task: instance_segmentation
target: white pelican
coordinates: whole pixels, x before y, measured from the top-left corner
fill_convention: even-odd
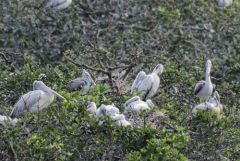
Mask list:
[[[71,91],[77,90],[78,89],[82,89],[83,94],[86,94],[90,89],[92,85],[95,85],[95,83],[92,78],[90,74],[85,70],[83,68],[83,72],[81,77],[75,79],[70,81],[67,85],[66,88],[70,90]]]
[[[33,91],[31,91],[27,93],[20,97],[20,98],[14,106],[14,107],[10,115],[11,118],[17,117],[25,112],[36,113],[47,107],[53,102],[54,98],[54,96],[56,96],[62,99],[66,99],[64,97],[59,94],[55,91],[48,87],[41,81],[34,81],[33,86]]]
[[[18,121],[18,119],[16,118],[13,119],[7,116],[0,115],[0,124],[4,126],[5,127],[10,126],[8,125],[15,126]]]
[[[115,122],[116,120],[116,123],[120,126],[125,126],[123,127],[130,126],[131,126],[131,123],[124,118],[126,117],[122,114],[117,114],[110,116]]]
[[[220,115],[223,110],[223,107],[221,103],[220,102],[220,97],[217,91],[214,92],[214,97],[211,98],[207,101],[198,105],[193,108],[192,112],[194,115],[199,111],[197,110],[211,111],[217,115],[218,116]]]
[[[93,115],[97,115],[96,114],[97,107],[95,102],[88,102],[87,111]]]
[[[213,90],[213,85],[211,81],[210,75],[211,69],[212,64],[210,60],[207,60],[206,64],[205,79],[200,81],[196,84],[194,89],[194,93],[200,100],[204,100],[204,101],[208,99],[212,94]]]
[[[96,111],[96,116],[103,116],[105,115],[110,116],[121,113],[119,111],[119,110],[114,104],[110,105],[106,105],[102,104]]]
[[[137,113],[144,110],[149,109],[150,109],[150,107],[154,106],[154,105],[150,99],[146,100],[146,102],[142,101],[139,96],[135,96],[133,97],[127,101],[126,102],[124,105],[125,106],[124,113],[131,112]]]
[[[233,2],[233,0],[218,0],[217,5],[218,7],[223,9],[224,8],[231,6]]]
[[[72,0],[47,0],[46,7],[50,7],[56,9],[57,10],[61,10],[67,8],[72,2]]]
[[[131,90],[132,95],[136,95],[136,91],[139,91],[141,96],[144,100],[147,98],[153,97],[157,91],[159,87],[160,81],[160,80],[159,76],[162,74],[163,70],[163,66],[162,64],[158,64],[154,69],[151,74],[146,75],[146,74],[144,71],[140,71],[137,76],[132,85]]]

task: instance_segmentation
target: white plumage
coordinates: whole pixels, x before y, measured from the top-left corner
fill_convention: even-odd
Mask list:
[[[153,102],[149,99],[145,101],[147,102],[142,101],[139,96],[135,96],[133,97],[127,101],[126,102],[124,105],[125,106],[124,113],[130,112],[137,113],[144,110],[150,109],[150,107],[154,106]]]
[[[120,126],[125,126],[123,127],[130,126],[131,126],[131,123],[124,118],[126,117],[122,114],[117,114],[110,116],[115,122],[116,120],[116,123]]]
[[[97,107],[95,102],[88,102],[87,111],[93,115],[97,115],[96,114]]]
[[[218,3],[217,4],[219,8],[225,8],[231,6],[233,2],[233,0],[218,0]]]
[[[160,80],[159,76],[162,74],[163,70],[163,66],[162,64],[158,64],[154,69],[152,73],[147,75],[146,74],[144,71],[140,71],[137,76],[132,85],[131,90],[132,95],[137,95],[138,90],[140,92],[140,96],[144,99],[153,97],[156,93],[159,87],[160,81]]]
[[[18,119],[16,118],[13,119],[7,116],[0,115],[0,124],[4,126],[4,127],[8,127],[10,125],[11,126],[15,126],[18,121]]]
[[[204,101],[209,98],[212,94],[213,90],[213,84],[212,84],[210,75],[211,69],[212,64],[210,60],[207,60],[206,64],[205,79],[200,81],[196,84],[194,89],[194,93],[200,100],[204,100]]]
[[[48,0],[46,4],[46,7],[50,7],[55,9],[60,10],[67,8],[72,2],[72,0]]]
[[[56,96],[62,99],[64,99],[64,97],[59,94],[55,91],[48,87],[41,81],[34,81],[33,86],[33,91],[31,91],[27,93],[20,97],[20,98],[14,106],[14,107],[10,115],[12,117],[17,117],[25,112],[36,113],[47,107],[53,102],[54,98],[54,96]]]
[[[216,114],[216,115],[220,115],[222,113],[223,109],[223,107],[221,103],[220,102],[220,97],[217,91],[214,92],[214,97],[210,98],[209,100],[194,107],[192,111],[192,112],[195,116],[199,110],[208,111],[210,111]]]
[[[106,105],[102,104],[96,111],[96,116],[112,116],[116,114],[119,114],[120,113],[119,110],[114,104],[110,105]]]

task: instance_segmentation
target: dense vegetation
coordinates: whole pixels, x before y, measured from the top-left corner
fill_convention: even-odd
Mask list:
[[[21,122],[15,126],[0,130],[0,160],[171,160],[240,160],[240,110],[239,106],[240,72],[240,3],[236,0],[231,7],[223,9],[217,8],[215,0],[160,0],[136,1],[96,0],[74,0],[70,7],[65,10],[57,11],[41,8],[41,1],[2,0],[0,4],[0,114],[8,115],[11,111],[12,107],[21,95],[31,90],[33,81],[43,72],[47,77],[44,82],[64,96],[66,101],[55,100],[52,105],[37,115],[26,114],[21,118]],[[161,78],[161,84],[158,94],[152,99],[156,106],[154,110],[160,110],[165,113],[167,118],[160,122],[158,126],[152,126],[151,119],[147,119],[141,127],[126,127],[116,126],[109,117],[99,126],[99,119],[90,116],[86,111],[87,101],[95,101],[97,105],[114,103],[123,112],[123,104],[130,96],[130,86],[139,70],[150,72],[157,63],[162,63],[164,67],[164,72]],[[191,113],[192,108],[200,102],[193,94],[193,88],[196,82],[203,78],[204,64],[208,57],[213,61],[212,80],[221,97],[221,101],[224,106],[224,113],[219,119],[210,113],[203,113],[195,119]],[[94,78],[97,84],[87,95],[81,95],[81,91],[69,92],[64,88],[67,83],[81,74],[82,69],[88,70]],[[145,115],[140,115],[140,119],[151,118]]]

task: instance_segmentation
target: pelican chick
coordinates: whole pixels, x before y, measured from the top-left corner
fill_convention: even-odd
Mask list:
[[[8,127],[10,125],[11,126],[15,126],[17,124],[18,120],[19,119],[15,118],[13,119],[7,116],[0,115],[0,124],[4,126],[4,127]]]
[[[96,114],[97,107],[95,102],[88,102],[87,111],[93,115],[97,115]]]
[[[153,97],[156,93],[159,87],[160,82],[160,78],[159,78],[163,71],[163,66],[162,64],[158,64],[150,74],[146,75],[147,74],[143,71],[140,71],[134,81],[131,88],[131,93],[133,96],[137,95],[136,91],[138,91],[140,92],[140,96],[144,99]]]
[[[116,120],[116,123],[120,126],[125,126],[123,127],[131,126],[131,123],[124,118],[126,117],[122,114],[116,114],[111,116],[110,116],[115,122]]]
[[[75,79],[70,81],[67,85],[66,88],[71,91],[76,91],[74,90],[82,89],[82,93],[85,94],[90,90],[91,86],[95,85],[95,83],[92,78],[90,74],[85,70],[83,68],[83,72],[81,77]]]
[[[57,10],[61,10],[67,8],[72,2],[72,0],[47,0],[46,5],[47,8],[52,8]]]
[[[153,107],[154,105],[152,101],[149,99],[145,101],[147,102],[142,101],[139,96],[135,96],[133,97],[127,101],[126,102],[124,105],[125,106],[124,113],[131,112],[135,113],[139,113],[141,111],[146,110],[151,108],[149,107]]]
[[[205,79],[206,80],[202,80],[198,82],[195,86],[194,90],[194,94],[201,100],[206,101],[204,100],[210,99],[208,98],[212,95],[213,89],[213,84],[212,84],[210,75],[211,69],[212,64],[210,60],[207,60],[206,64]]]
[[[232,5],[233,1],[234,0],[218,0],[217,5],[218,7],[222,9],[228,7]]]
[[[96,116],[107,116],[105,115],[110,116],[121,113],[119,111],[119,110],[114,104],[110,105],[106,105],[102,104],[96,111]]]
[[[10,117],[14,118],[19,116],[25,112],[36,113],[37,113],[50,105],[53,101],[55,96],[56,96],[62,99],[66,99],[64,97],[59,94],[55,91],[48,87],[41,81],[34,81],[33,86],[33,91],[31,91],[21,96],[17,102],[14,106],[10,115]]]
[[[195,116],[199,110],[208,111],[210,111],[214,113],[218,116],[222,113],[223,109],[223,107],[221,103],[220,102],[220,97],[217,91],[215,91],[214,94],[214,96],[207,101],[198,105],[193,108],[192,112]]]

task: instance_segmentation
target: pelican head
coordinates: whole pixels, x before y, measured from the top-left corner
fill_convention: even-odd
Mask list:
[[[95,115],[96,113],[97,107],[95,102],[92,102],[88,101],[87,111],[90,112],[90,113]]]
[[[206,72],[210,74],[210,72],[212,64],[210,59],[208,59],[206,63]]]
[[[87,80],[90,82],[88,83],[94,84],[95,84],[95,83],[92,78],[90,74],[84,69],[83,68],[82,78]]]
[[[116,114],[110,117],[112,118],[112,119],[116,121],[120,121],[125,120],[125,116],[122,114]]]
[[[62,99],[66,99],[64,97],[59,94],[55,91],[48,87],[41,81],[34,81],[33,86],[33,90],[41,90],[49,94],[52,94]]]
[[[162,74],[163,70],[163,68],[164,68],[162,64],[159,64],[154,68],[153,73],[157,73],[158,77],[159,76]]]
[[[46,74],[42,73],[40,74],[39,75],[37,80],[40,81],[46,80],[47,77]]]

